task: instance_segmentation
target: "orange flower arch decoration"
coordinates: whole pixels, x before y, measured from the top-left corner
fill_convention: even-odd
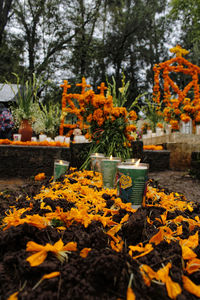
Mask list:
[[[198,113],[200,104],[199,81],[200,68],[198,66],[191,63],[181,56],[190,53],[186,50],[177,45],[176,47],[170,49],[170,52],[175,53],[176,57],[159,64],[154,65],[154,76],[153,99],[155,102],[160,103],[161,98],[160,87],[160,78],[162,74],[163,80],[163,88],[164,94],[162,99],[165,106],[165,110],[169,107],[173,107],[177,109],[173,112],[186,122],[191,117],[198,124]],[[170,77],[171,72],[178,73],[182,73],[191,76],[192,80],[181,90],[174,81]],[[186,97],[191,88],[193,88],[194,94],[194,99],[186,98]],[[171,89],[177,94],[177,98],[171,99],[175,97],[171,93]],[[179,109],[183,105],[182,115]],[[186,99],[187,99],[188,110],[185,104]],[[170,122],[170,116],[165,120]],[[186,115],[183,113],[186,112]]]
[[[153,89],[153,98],[155,102],[160,103],[160,88],[159,81],[162,70],[164,85],[164,97],[163,101],[167,103],[172,96],[170,90],[170,86],[178,96],[179,103],[183,101],[192,87],[194,88],[194,99],[196,103],[199,102],[199,97],[200,97],[199,93],[198,74],[200,74],[200,69],[198,66],[194,65],[181,56],[189,53],[187,50],[183,49],[179,46],[170,49],[171,52],[176,53],[176,57],[159,64],[156,64],[153,69],[155,73],[154,74],[154,81],[155,83]],[[183,90],[180,90],[174,81],[169,76],[171,72],[180,73],[191,75],[192,79]]]

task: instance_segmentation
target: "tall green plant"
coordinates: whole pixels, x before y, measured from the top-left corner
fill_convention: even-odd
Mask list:
[[[14,117],[16,123],[19,125],[22,119],[26,119],[30,121],[31,123],[33,120],[34,112],[34,108],[35,104],[38,100],[38,96],[37,95],[42,83],[42,79],[37,79],[35,74],[33,74],[32,78],[25,81],[18,76],[17,74],[13,73],[17,80],[17,94],[15,97],[15,101],[11,107],[12,113]],[[6,83],[10,84],[12,90],[14,91],[11,83],[6,81]]]
[[[127,81],[126,83],[126,78],[124,72],[122,72],[122,81],[121,79],[122,86],[117,90],[116,80],[115,79],[113,75],[112,78],[112,83],[107,80],[108,90],[108,94],[111,95],[112,95],[113,101],[113,105],[116,107],[122,107],[126,106],[128,99],[129,91],[130,81]],[[142,94],[135,98],[135,99],[127,109],[129,111],[133,108],[139,108],[137,104],[138,104],[138,100],[144,95]]]
[[[154,100],[149,99],[146,97],[144,101],[144,105],[141,109],[141,110],[144,114],[146,119],[149,121],[153,131],[155,131],[156,125],[159,122],[163,121],[163,117],[160,113],[159,114],[160,110],[158,110],[158,104],[153,101]]]
[[[32,126],[34,131],[36,134],[43,133],[47,134],[49,136],[54,137],[58,132],[59,127],[60,123],[61,109],[58,104],[56,104],[51,101],[46,105],[41,103],[38,106],[38,112],[37,117],[34,121]]]

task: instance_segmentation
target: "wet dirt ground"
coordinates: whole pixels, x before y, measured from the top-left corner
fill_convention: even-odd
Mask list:
[[[149,175],[149,179],[154,179],[152,180],[158,181],[157,182],[161,188],[167,189],[171,192],[175,192],[183,194],[188,200],[195,201],[200,201],[200,180],[196,179],[189,175],[190,174],[186,171],[177,171],[165,170],[167,171],[154,172],[150,172]],[[15,178],[11,178],[7,179],[0,179],[0,191],[2,191],[7,190],[5,189],[16,191],[14,190],[19,190],[23,185],[27,184],[30,180],[31,179]]]
[[[176,192],[184,195],[187,199],[187,200],[200,202],[200,180],[198,179],[193,178],[188,172],[184,171],[177,171],[165,170],[167,171],[149,173],[149,178],[151,178],[158,182],[158,183],[162,188],[167,189],[171,192]]]

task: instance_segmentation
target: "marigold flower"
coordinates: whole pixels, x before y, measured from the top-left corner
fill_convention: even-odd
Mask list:
[[[35,181],[40,181],[45,179],[45,173],[40,173],[38,174],[34,177]]]
[[[132,109],[129,113],[129,119],[133,121],[137,120],[138,117],[136,112],[133,110]]]
[[[77,249],[77,245],[75,242],[71,242],[67,244],[64,247],[64,245],[61,239],[60,240],[53,245],[52,245],[48,243],[44,246],[31,241],[28,242],[26,247],[26,251],[31,252],[37,252],[26,259],[30,264],[32,267],[40,265],[46,258],[48,252],[52,252],[53,253],[62,261],[67,258],[66,252],[71,251],[76,251]]]

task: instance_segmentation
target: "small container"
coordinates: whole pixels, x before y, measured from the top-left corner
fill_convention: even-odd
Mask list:
[[[54,140],[56,141],[54,142],[57,142],[64,143],[65,137],[66,136],[64,136],[58,135],[60,136],[56,136]]]
[[[105,156],[101,153],[94,153],[90,155],[91,163],[91,170],[95,172],[101,172],[101,162],[103,158],[104,160]]]
[[[118,165],[121,161],[121,159],[116,157],[112,157],[112,156],[109,158],[105,158],[101,160],[101,169],[103,181],[103,186],[106,190],[106,188],[112,189],[115,188],[116,184],[116,180],[117,168]]]
[[[21,141],[21,134],[13,134],[13,140],[16,141]]]
[[[143,201],[146,194],[146,186],[148,178],[148,173],[149,165],[144,163],[140,164],[126,164],[122,163],[117,166],[117,172],[118,192],[119,196],[122,200],[122,201],[126,203],[131,202],[133,208],[136,209],[142,206]]]
[[[55,160],[54,163],[54,181],[56,181],[59,177],[60,179],[60,176],[66,173],[69,167],[69,163],[68,161],[60,160]]]
[[[40,134],[39,137],[39,142],[42,142],[46,140],[47,136],[44,134]]]
[[[37,142],[37,138],[35,137],[31,137],[31,141],[33,142]]]

